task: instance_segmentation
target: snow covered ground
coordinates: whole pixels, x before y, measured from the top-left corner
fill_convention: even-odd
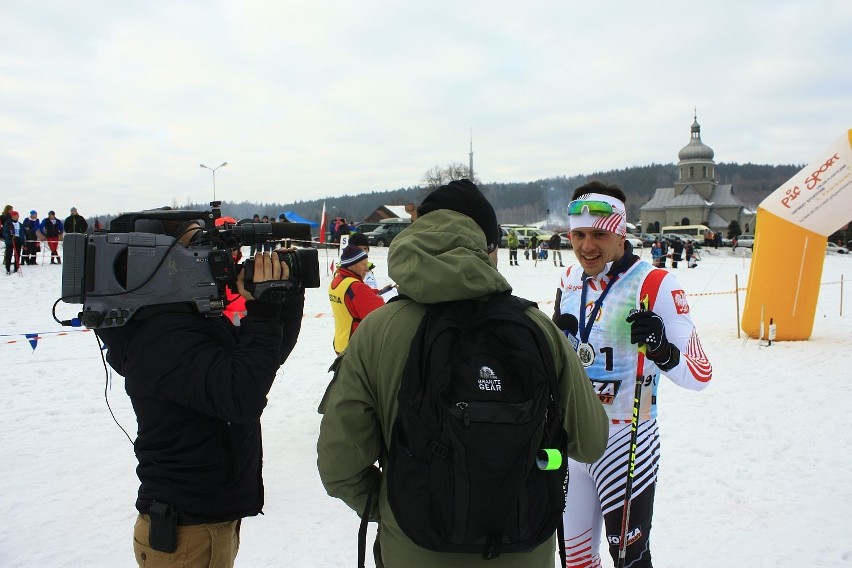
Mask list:
[[[702,393],[685,391],[664,380],[660,390],[662,456],[652,541],[655,564],[662,567],[719,568],[784,568],[852,566],[852,451],[852,392],[849,365],[852,342],[852,303],[847,289],[845,315],[840,317],[841,275],[852,276],[852,255],[830,255],[826,259],[813,338],[763,347],[756,340],[737,336],[735,278],[746,287],[750,260],[747,251],[706,250],[698,269],[677,269],[706,351],[714,366],[714,382]],[[51,315],[51,307],[60,294],[61,267],[48,265],[25,267],[23,276],[1,276],[0,351],[3,361],[0,391],[0,557],[1,567],[133,566],[131,539],[137,483],[132,445],[111,416],[104,399],[106,375],[93,333],[58,327]],[[266,497],[265,515],[244,521],[238,567],[288,566],[301,567],[352,566],[356,561],[357,516],[340,502],[326,496],[317,476],[315,446],[320,416],[315,412],[330,376],[326,371],[333,358],[331,344],[333,324],[325,290],[327,275],[320,290],[309,290],[300,342],[279,373],[263,417]],[[548,313],[561,270],[548,261],[509,267],[507,251],[501,251],[500,267],[519,295],[535,300]],[[117,420],[133,437],[136,422],[118,375],[105,392]],[[371,250],[380,284],[386,282],[386,249]],[[61,303],[57,311],[62,320],[77,314],[78,306]],[[34,351],[24,335],[31,332],[41,337]]]

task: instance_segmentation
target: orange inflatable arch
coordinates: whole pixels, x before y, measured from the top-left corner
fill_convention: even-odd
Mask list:
[[[807,340],[812,332],[826,251],[827,237],[850,220],[852,213],[852,129],[850,129],[814,161],[765,199],[758,208],[754,246],[741,328],[748,336],[759,337],[772,318],[776,328],[775,340]]]

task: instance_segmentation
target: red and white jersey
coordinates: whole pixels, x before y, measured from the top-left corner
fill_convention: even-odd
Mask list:
[[[712,375],[712,367],[703,350],[690,314],[690,308],[684,291],[674,275],[662,269],[655,269],[648,262],[638,261],[617,279],[606,296],[592,324],[587,343],[595,358],[585,369],[611,420],[631,420],[638,359],[638,347],[630,342],[630,324],[625,321],[631,310],[638,309],[643,296],[647,295],[649,308],[662,318],[668,340],[681,351],[679,364],[665,373],[668,378],[681,387],[699,391],[708,385]],[[602,273],[587,279],[585,305],[581,315],[580,308],[583,287],[582,268],[578,265],[569,266],[560,281],[561,296],[560,313],[571,314],[579,319],[581,333],[584,323],[588,325],[593,305],[610,283],[606,273],[611,269],[611,262]],[[640,421],[657,417],[657,392],[660,370],[651,360],[644,358],[643,374],[644,380],[640,405]],[[582,344],[582,334],[578,332],[578,338]]]

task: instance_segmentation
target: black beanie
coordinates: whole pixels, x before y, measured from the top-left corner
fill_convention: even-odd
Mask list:
[[[427,196],[416,210],[419,217],[440,209],[449,209],[471,217],[479,226],[485,235],[488,253],[492,252],[498,246],[500,239],[500,232],[494,209],[475,184],[466,179],[451,182],[436,189]]]
[[[348,241],[348,244],[354,246],[369,246],[369,242],[366,236],[363,233],[357,232],[351,234]]]

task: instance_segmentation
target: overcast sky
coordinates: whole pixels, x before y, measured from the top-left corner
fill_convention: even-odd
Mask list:
[[[431,166],[467,162],[472,128],[475,172],[485,182],[525,181],[677,160],[677,151],[687,143],[695,107],[705,143],[714,149],[716,162],[807,164],[852,125],[852,1],[710,0],[699,3],[668,1],[384,1],[117,1],[0,0],[0,200],[22,211],[56,209],[61,218],[75,205],[84,216],[213,199],[212,167],[229,162],[215,173],[218,200],[284,202],[415,186]]]

